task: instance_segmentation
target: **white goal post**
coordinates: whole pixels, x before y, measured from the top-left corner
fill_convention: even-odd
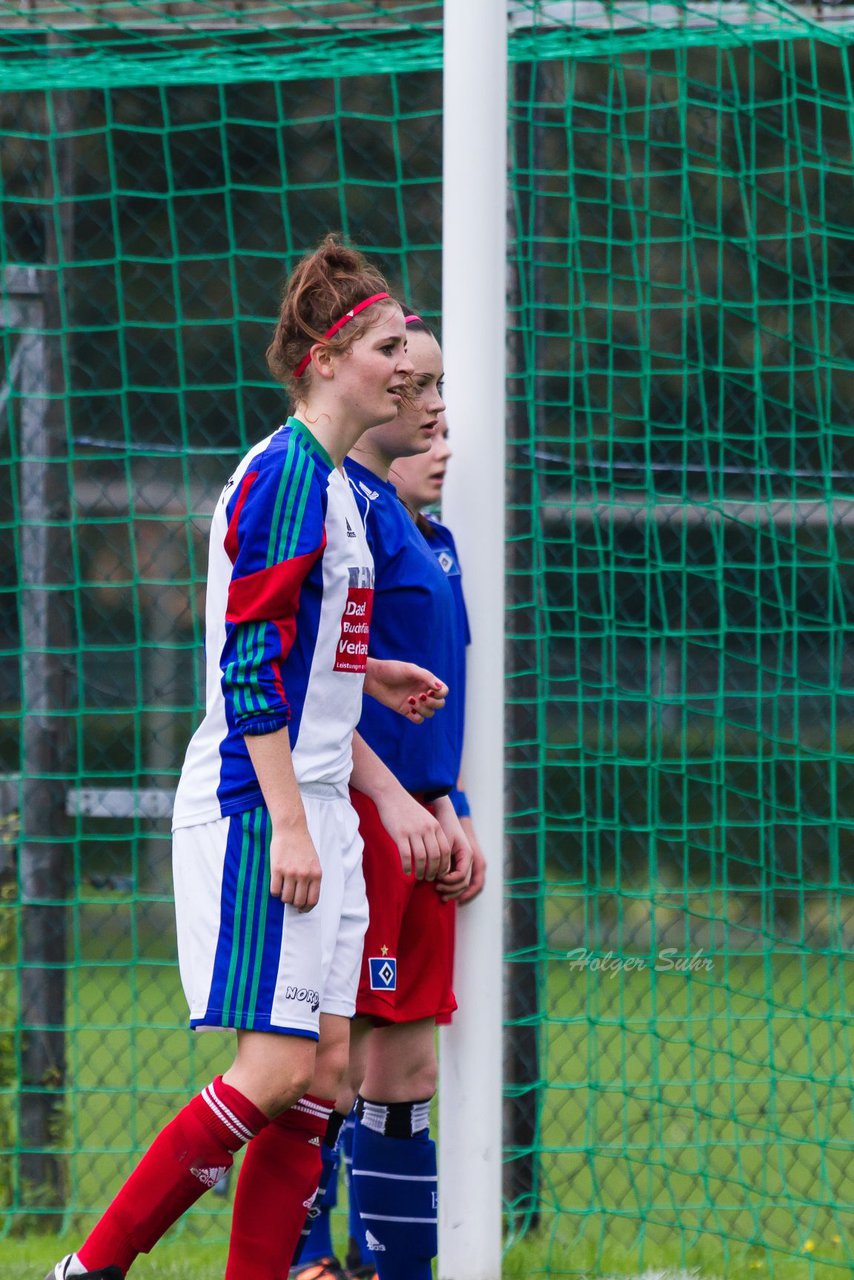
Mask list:
[[[444,42],[443,282],[442,334],[453,457],[442,509],[459,546],[473,640],[469,668],[463,776],[480,840],[489,862],[486,890],[458,916],[455,986],[462,1012],[456,1023],[440,1032],[439,1142],[439,1277],[443,1280],[495,1280],[501,1273],[502,1086],[504,765],[505,383],[507,129],[507,6],[495,0],[446,0]]]

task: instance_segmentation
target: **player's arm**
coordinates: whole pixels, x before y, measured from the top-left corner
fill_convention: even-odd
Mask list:
[[[405,790],[391,772],[357,732],[353,738],[353,767],[350,781],[353,787],[367,795],[374,801],[385,829],[398,846],[403,868],[406,873],[414,872],[417,879],[433,880],[449,871],[451,864],[451,848],[440,824],[434,816]]]
[[[304,912],[316,906],[319,898],[321,877],[320,863],[307,826],[304,810],[294,771],[287,727],[269,733],[245,735],[246,746],[270,815],[272,830],[270,849],[270,891],[272,895]]]
[[[428,670],[407,662],[368,657],[363,691],[381,703],[415,723],[421,723],[443,707],[448,693],[448,687]]]
[[[236,728],[242,733],[271,819],[271,894],[305,912],[318,902],[321,869],[309,832],[294,772],[287,725],[291,712],[281,680],[281,665],[293,643],[301,586],[324,547],[322,507],[312,477],[291,461],[274,460],[247,471],[236,494],[229,499],[228,526],[224,545],[232,565],[226,608],[226,637],[220,660],[223,684]],[[288,545],[289,555],[281,559],[283,546]]]
[[[220,660],[224,688],[236,729],[245,735],[265,735],[285,727],[291,715],[282,679],[281,670],[294,642],[302,585],[325,547],[325,535],[321,497],[314,472],[300,467],[298,457],[263,456],[255,469],[249,469],[228,504],[228,526],[223,546],[232,564],[225,611],[226,633]]]
[[[449,870],[437,879],[437,891],[446,900],[459,899],[469,885],[472,873],[472,850],[449,797],[444,795],[432,803],[432,809],[443,830],[451,849],[451,864]]]
[[[468,885],[457,899],[458,905],[463,905],[470,901],[480,894],[484,888],[486,873],[486,859],[481,847],[470,814],[459,818],[460,824],[472,851],[472,866],[471,877]]]

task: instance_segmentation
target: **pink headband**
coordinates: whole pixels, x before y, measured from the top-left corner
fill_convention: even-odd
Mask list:
[[[416,322],[423,323],[421,317],[415,314],[409,314],[404,317],[405,324]]]
[[[384,291],[371,296],[356,305],[324,332],[323,339],[327,340],[333,336],[359,313],[378,302],[388,299],[390,295]],[[299,379],[309,365],[311,357],[311,350],[309,350],[292,372],[295,379]]]

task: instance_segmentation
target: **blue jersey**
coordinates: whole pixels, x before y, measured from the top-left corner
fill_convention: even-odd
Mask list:
[[[449,792],[457,781],[461,760],[465,698],[465,651],[469,635],[458,562],[452,536],[444,527],[434,522],[436,538],[424,539],[393,487],[359,464],[347,458],[345,468],[364,518],[368,542],[375,564],[375,585],[368,652],[375,658],[406,660],[427,668],[446,683],[451,689],[444,709],[420,725],[413,725],[367,696],[358,731],[407,790],[437,794]]]
[[[428,520],[432,530],[426,540],[447,578],[454,594],[460,629],[464,636],[464,645],[469,646],[471,639],[467,615],[462,588],[461,573],[456,545],[450,530],[433,517],[429,515]],[[449,794],[458,817],[469,816],[470,808],[466,794],[456,786],[456,781]],[[465,700],[465,652],[457,678],[461,694],[463,711]],[[461,715],[460,728],[461,745],[463,728]]]
[[[303,424],[294,418],[248,453],[226,485],[212,519],[206,600],[206,716],[189,744],[176,797],[173,826],[188,826],[244,811],[264,802],[246,746],[245,736],[270,733],[287,725],[297,782],[345,784],[350,775],[352,733],[361,711],[371,609],[373,569],[360,511],[348,482]]]

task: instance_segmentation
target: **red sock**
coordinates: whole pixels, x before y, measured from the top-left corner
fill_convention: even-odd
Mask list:
[[[272,1122],[249,1147],[244,1158],[235,1194],[226,1280],[279,1280],[286,1275],[310,1205],[319,1184],[321,1172],[321,1144],[334,1103],[306,1095]]]
[[[234,1153],[270,1122],[244,1095],[218,1078],[198,1095],[161,1131],[78,1252],[79,1260],[89,1271],[115,1265],[125,1274],[139,1253],[148,1252],[174,1222],[231,1167]]]

